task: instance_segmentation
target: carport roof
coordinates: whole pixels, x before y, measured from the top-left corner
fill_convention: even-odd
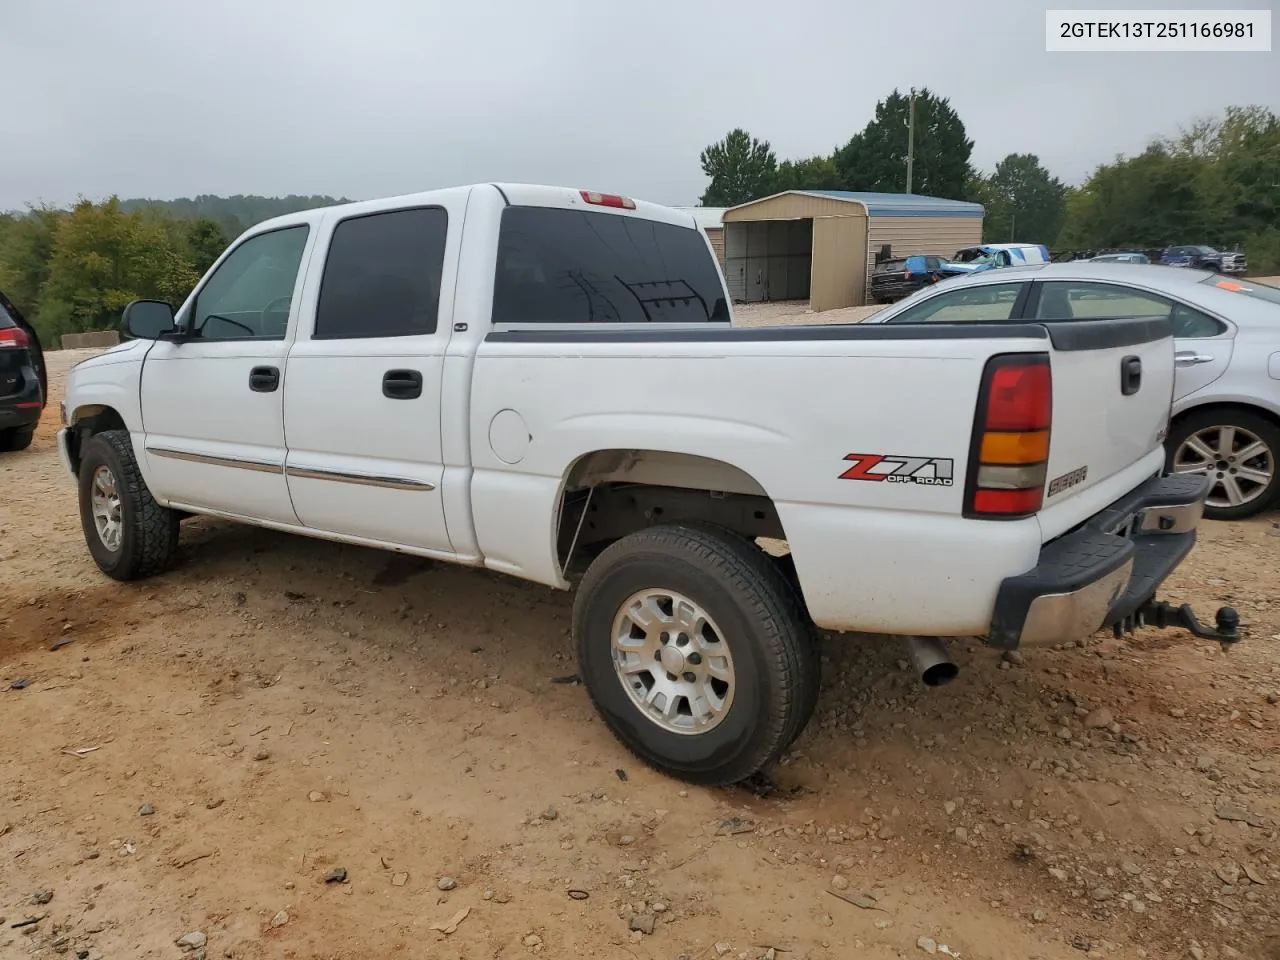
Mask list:
[[[878,192],[859,192],[835,190],[790,190],[729,208],[733,210],[743,209],[761,201],[789,195],[811,196],[837,200],[861,205],[869,217],[941,217],[974,218],[984,216],[983,204],[913,194]]]

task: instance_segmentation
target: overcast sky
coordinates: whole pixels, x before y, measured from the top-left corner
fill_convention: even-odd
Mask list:
[[[1148,7],[1152,4],[937,0],[721,0],[0,0],[0,66],[5,76],[0,116],[0,209],[110,195],[168,198],[206,193],[327,194],[363,198],[491,179],[531,181],[615,191],[670,204],[694,204],[706,184],[697,159],[701,148],[737,125],[772,143],[780,159],[828,151],[860,129],[893,87],[925,86],[950,99],[976,143],[973,161],[986,170],[1008,152],[1034,152],[1062,179],[1078,183],[1096,165],[1229,104],[1258,103],[1280,112],[1280,54],[1051,54],[1045,52],[1045,7]],[[1196,8],[1277,7],[1277,0],[1198,0]]]

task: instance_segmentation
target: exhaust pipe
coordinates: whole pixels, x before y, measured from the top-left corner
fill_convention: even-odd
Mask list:
[[[927,686],[934,687],[944,685],[958,676],[959,668],[949,657],[945,647],[938,639],[930,637],[910,636],[906,640],[913,663],[923,683]]]

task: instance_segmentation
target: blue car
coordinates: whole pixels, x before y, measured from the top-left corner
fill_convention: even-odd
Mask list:
[[[943,264],[943,273],[947,275],[969,274],[1002,267],[1050,263],[1050,255],[1046,246],[1039,244],[1002,243],[998,244],[985,244],[960,250],[955,257]]]

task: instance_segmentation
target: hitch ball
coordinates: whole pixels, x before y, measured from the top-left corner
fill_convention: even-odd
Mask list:
[[[1234,608],[1225,606],[1218,609],[1215,615],[1215,621],[1218,632],[1228,636],[1234,636],[1238,634],[1240,618],[1238,613]]]

